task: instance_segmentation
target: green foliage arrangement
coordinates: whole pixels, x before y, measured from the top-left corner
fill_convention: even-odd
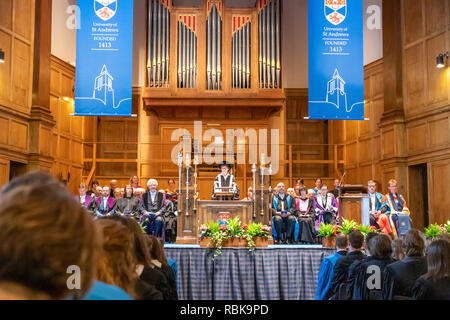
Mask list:
[[[353,231],[357,230],[358,226],[356,222],[354,220],[350,220],[342,219],[342,223],[340,227],[341,227],[341,232],[347,235],[348,235]]]
[[[426,238],[432,240],[433,240],[438,236],[443,233],[447,233],[448,228],[447,230],[446,226],[442,226],[438,224],[432,224],[430,225],[424,229]]]
[[[321,224],[320,222],[320,227],[318,231],[318,236],[323,237],[333,237],[337,235],[337,234],[341,232],[341,226],[329,224],[326,224],[322,222]]]

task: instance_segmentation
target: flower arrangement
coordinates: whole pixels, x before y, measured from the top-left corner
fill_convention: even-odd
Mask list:
[[[353,231],[354,231],[358,230],[358,226],[356,222],[354,220],[350,220],[342,219],[342,223],[340,227],[341,227],[341,232],[347,235],[348,235]]]
[[[445,229],[446,227],[446,231],[449,235],[450,233],[450,221],[449,219],[446,224],[444,224]]]
[[[426,238],[432,240],[441,234],[446,233],[448,232],[447,225],[442,226],[438,224],[432,224],[430,225],[424,229]]]
[[[379,233],[379,232],[376,227],[372,226],[363,225],[359,225],[358,227],[357,225],[357,230],[361,232],[364,236],[364,239],[369,233],[373,232],[375,233]]]
[[[326,224],[322,222],[321,224],[320,222],[320,227],[318,230],[318,236],[323,237],[334,237],[339,233],[341,232],[341,226],[336,225]]]
[[[245,239],[250,252],[253,251],[255,247],[254,238],[262,237],[267,239],[270,238],[271,232],[271,227],[260,224],[252,223],[246,225],[241,223],[238,217],[235,218],[227,220],[226,223],[215,222],[211,222],[208,224],[204,224],[200,226],[199,231],[200,238],[204,238],[208,237],[211,238],[207,245],[209,248],[215,247],[215,252],[213,259],[221,254],[223,243],[229,239]]]

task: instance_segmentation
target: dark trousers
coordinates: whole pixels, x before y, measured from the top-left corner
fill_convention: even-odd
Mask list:
[[[291,241],[295,240],[294,239],[295,221],[295,217],[291,215],[291,216],[286,217],[276,216],[274,218],[274,224],[277,235],[277,240],[281,240],[281,234],[286,231],[286,238]]]
[[[158,217],[151,219],[147,219],[147,221],[143,224],[146,228],[146,233],[160,238],[162,237],[162,231],[164,223],[164,221],[162,217],[158,216]]]

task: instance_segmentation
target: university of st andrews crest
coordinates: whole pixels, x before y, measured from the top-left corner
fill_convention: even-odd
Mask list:
[[[117,4],[118,0],[94,0],[94,9],[97,16],[101,19],[105,21],[109,20],[110,19],[116,14],[117,10]]]
[[[324,13],[327,20],[334,25],[338,25],[344,21],[346,17],[347,13],[347,0],[324,0]]]

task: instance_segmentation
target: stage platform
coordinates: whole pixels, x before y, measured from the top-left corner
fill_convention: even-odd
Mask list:
[[[334,249],[324,248],[320,245],[272,245],[267,248],[256,248],[253,252],[249,252],[247,248],[222,248],[222,254],[213,261],[214,249],[201,248],[197,245],[187,245],[165,244],[165,252],[167,257],[176,261],[178,266],[177,280],[178,284],[178,294],[180,300],[311,300],[315,299],[318,275],[322,259],[334,253]]]

